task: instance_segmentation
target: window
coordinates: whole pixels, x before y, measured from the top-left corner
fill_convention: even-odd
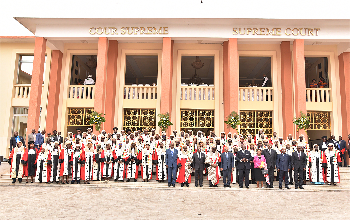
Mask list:
[[[32,74],[33,69],[33,65],[34,55],[20,55],[19,58],[18,68],[17,77],[17,84],[31,84]],[[46,55],[45,57],[44,69],[43,76],[43,80],[44,78],[45,80],[46,61]],[[43,81],[44,84],[44,80]]]
[[[96,75],[97,59],[97,55],[73,55],[72,59],[71,74],[70,85],[84,85],[84,81],[86,85],[94,85],[96,81]],[[85,81],[90,75],[92,79],[93,80],[90,79],[85,82]]]
[[[271,57],[239,57],[239,87],[249,87],[253,86],[258,87],[272,87],[271,70]]]
[[[131,131],[135,131],[139,129],[143,130],[147,128],[148,130],[155,129],[156,127],[156,110],[154,109],[124,109],[124,113],[123,130],[130,129]]]
[[[214,56],[182,56],[181,61],[181,84],[185,84],[200,85],[202,84],[207,85],[214,85]]]
[[[126,64],[125,81],[125,85],[140,85],[140,84],[145,86],[150,85],[150,86],[155,85],[157,84],[158,70],[158,56],[156,55],[127,55],[126,58]]]
[[[259,129],[263,129],[265,135],[269,137],[271,137],[273,132],[272,115],[272,111],[240,111],[240,122],[241,120],[240,129],[240,133],[245,137],[249,134],[253,136],[254,136],[258,133]]]
[[[309,88],[329,88],[328,67],[328,58],[326,57],[305,57],[305,73],[306,87]]]

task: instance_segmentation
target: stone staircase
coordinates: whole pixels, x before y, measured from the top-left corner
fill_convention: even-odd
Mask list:
[[[137,182],[133,182],[133,179],[129,182],[123,181],[125,182],[118,181],[116,182],[112,180],[108,181],[91,181],[89,185],[81,184],[80,185],[95,187],[110,187],[133,188],[168,188],[167,182],[161,183],[155,180],[149,180],[149,182],[143,182],[141,178],[139,177]],[[308,182],[306,187],[305,185],[305,189],[314,190],[350,190],[350,167],[340,167],[339,169],[341,181],[337,186],[319,185],[314,185]],[[6,174],[1,174],[0,179],[0,185],[12,185],[12,180],[9,173],[4,173]],[[17,181],[14,185],[33,185],[52,186],[52,187],[57,186],[64,186],[66,185],[57,184],[51,183],[53,184],[37,183],[25,183],[26,177],[21,184]],[[203,188],[209,188],[209,182],[204,175]],[[192,176],[192,182],[189,187],[184,186],[183,188],[195,188],[194,181],[194,176]],[[238,183],[234,184],[231,184],[232,188],[230,189],[239,189]],[[222,179],[220,178],[219,187],[215,189],[223,189]],[[274,180],[274,189],[278,189],[278,182]],[[254,189],[256,186],[255,184],[251,184],[250,188]],[[180,184],[176,183],[176,188],[181,188]],[[78,184],[73,185],[69,184],[71,186],[78,186]],[[289,186],[293,189],[295,186]],[[71,179],[69,177],[69,182]]]

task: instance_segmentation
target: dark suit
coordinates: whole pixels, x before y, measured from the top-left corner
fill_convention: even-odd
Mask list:
[[[300,158],[297,151],[292,153],[292,166],[294,169],[294,175],[295,187],[302,187],[303,181],[303,171],[305,167],[306,169],[306,155],[305,153],[301,151],[300,154]],[[298,181],[298,177],[299,179],[299,184]]]
[[[278,170],[279,168],[279,187],[282,188],[283,177],[284,179],[285,177],[285,185],[287,188],[289,184],[288,171],[289,170],[291,169],[291,160],[290,155],[286,154],[280,154],[277,156],[277,160],[276,165]]]
[[[198,157],[198,153],[194,153],[193,156],[193,164],[192,166],[195,172],[195,186],[198,186],[198,181],[200,186],[203,186],[203,172],[205,165],[204,166],[205,159],[205,155],[202,151],[200,154],[200,158]]]
[[[276,164],[277,154],[275,150],[271,149],[264,149],[262,153],[264,156],[266,160],[268,171],[268,173],[270,185],[271,188],[273,185],[274,175],[274,171]],[[270,152],[271,150],[271,154]]]
[[[11,153],[12,149],[16,147],[17,145],[16,137],[11,137],[10,142],[10,151]],[[24,145],[25,145],[24,140],[22,136],[17,136],[19,139],[23,144]]]
[[[324,151],[327,149],[328,146],[329,141],[328,143],[328,141],[325,142],[322,141],[318,146],[319,146],[319,150]],[[327,147],[326,148],[322,148],[323,144],[324,143],[325,143],[325,144]]]
[[[238,163],[237,166],[237,168],[239,172],[239,186],[242,187],[243,187],[243,174],[245,174],[244,179],[245,177],[245,186],[248,187],[249,185],[249,171],[251,166],[250,165],[250,161],[254,160],[253,159],[250,152],[247,150],[244,151],[239,151],[238,150],[236,159]],[[242,159],[246,158],[246,162],[243,162]]]
[[[223,178],[224,186],[230,186],[230,182],[231,178],[232,169],[234,166],[234,158],[232,153],[230,152],[225,153],[225,152],[221,154],[221,164],[220,166],[223,170]]]
[[[176,177],[177,167],[177,163],[178,153],[177,149],[174,148],[173,150],[174,152],[172,153],[171,149],[167,149],[166,152],[166,164],[168,167],[168,184],[170,184],[175,185]]]

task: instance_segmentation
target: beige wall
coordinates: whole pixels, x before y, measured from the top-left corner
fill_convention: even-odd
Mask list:
[[[0,126],[0,155],[7,156],[9,152],[9,141],[11,136],[13,115],[12,103],[13,91],[13,87],[16,82],[18,62],[19,55],[24,54],[34,54],[34,43],[0,43],[0,71],[1,79],[0,84],[1,92],[2,96],[0,100],[0,124],[3,126]],[[43,91],[42,92],[42,110],[40,126],[41,128],[45,128],[46,107],[49,76],[50,63],[51,59],[51,50],[47,47],[47,60]],[[22,106],[24,107],[27,105],[23,104]]]

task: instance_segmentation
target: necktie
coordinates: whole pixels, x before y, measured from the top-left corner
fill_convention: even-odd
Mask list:
[[[173,151],[171,151],[171,154],[173,158]]]
[[[300,153],[298,153],[299,161],[300,159]]]
[[[201,155],[202,154],[198,153],[199,157],[199,159],[201,159]]]
[[[226,157],[228,160],[228,154],[226,152]]]

